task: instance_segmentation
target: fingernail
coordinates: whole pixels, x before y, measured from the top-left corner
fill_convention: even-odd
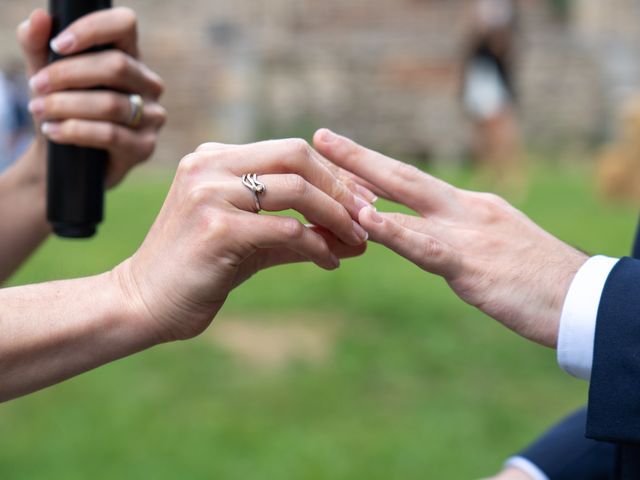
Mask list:
[[[370,218],[374,223],[381,224],[384,222],[384,218],[378,213],[376,209],[372,207],[368,207],[367,214],[368,214]]]
[[[370,190],[360,185],[356,184],[356,189],[360,196],[364,197],[366,199],[371,203],[375,203],[378,199],[378,197]]]
[[[30,27],[31,21],[30,19],[27,19],[20,23],[19,28],[20,30],[27,29]]]
[[[32,77],[29,82],[29,85],[32,91],[38,93],[45,93],[46,89],[47,89],[49,80],[47,72],[40,72]]]
[[[330,259],[334,268],[339,268],[340,266],[340,261],[338,257],[334,254],[331,254]]]
[[[72,48],[76,41],[76,37],[73,33],[66,31],[68,32],[64,32],[57,37],[51,40],[50,45],[51,48],[55,53],[62,54],[69,52]]]
[[[321,140],[325,143],[331,143],[338,139],[337,138],[337,137],[331,130],[327,129],[323,129],[321,135]]]
[[[43,98],[34,98],[29,102],[28,107],[29,111],[33,114],[37,116],[40,115],[44,112],[45,106],[45,102]]]
[[[60,130],[60,128],[58,124],[49,122],[44,122],[41,127],[41,131],[43,135],[50,137],[51,136],[55,136]]]
[[[354,221],[353,224],[354,231],[359,241],[363,243],[367,241],[369,237],[369,234],[363,229],[361,225]]]

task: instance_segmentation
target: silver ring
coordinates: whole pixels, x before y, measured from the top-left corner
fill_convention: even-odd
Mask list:
[[[132,94],[128,96],[129,100],[131,113],[128,125],[132,128],[137,128],[141,124],[143,116],[144,104],[144,100],[140,95],[136,94]]]
[[[259,195],[263,195],[266,193],[267,189],[266,185],[258,180],[257,174],[253,173],[251,174],[246,174],[242,176],[242,181],[243,185],[249,189],[252,193],[255,201],[256,213],[260,212],[262,209],[260,202]]]

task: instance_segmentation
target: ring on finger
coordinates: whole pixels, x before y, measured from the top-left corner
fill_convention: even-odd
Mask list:
[[[141,125],[143,115],[144,105],[144,100],[140,95],[136,94],[132,94],[128,96],[129,100],[131,112],[129,121],[128,126],[132,128],[136,128]]]
[[[254,197],[255,203],[255,207],[256,213],[260,212],[262,209],[259,196],[265,194],[267,189],[265,184],[259,181],[257,174],[253,173],[251,174],[246,174],[242,176],[242,181],[243,185],[249,189],[252,193]]]

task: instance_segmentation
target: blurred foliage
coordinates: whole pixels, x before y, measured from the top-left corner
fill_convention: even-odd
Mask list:
[[[207,334],[194,341],[163,346],[99,369],[55,387],[0,406],[0,478],[7,479],[232,479],[420,479],[427,478],[460,479],[478,478],[496,471],[505,457],[519,449],[550,424],[586,400],[586,384],[572,379],[558,369],[553,352],[523,341],[455,298],[440,279],[426,274],[376,245],[363,258],[346,262],[338,272],[326,273],[304,264],[266,271],[236,291]],[[96,240],[82,243],[51,239],[13,279],[14,284],[91,274],[110,268],[136,249],[156,214],[169,185],[169,177],[142,170],[109,197],[108,219]],[[583,167],[540,167],[534,170],[530,195],[518,205],[550,231],[586,250],[620,256],[628,253],[636,216],[633,210],[602,204],[591,191],[591,173]],[[310,322],[320,316],[339,326],[332,355],[325,364],[294,362],[284,369],[269,372],[247,365],[213,342],[217,327],[239,317],[250,323],[263,321],[264,313]],[[470,172],[441,171],[440,175],[464,187],[477,187]],[[392,208],[381,201],[380,209]]]

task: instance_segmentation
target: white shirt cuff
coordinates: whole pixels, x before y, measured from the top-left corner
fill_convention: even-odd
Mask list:
[[[595,256],[588,260],[580,269],[573,280],[564,303],[559,330],[557,356],[558,362],[561,368],[572,376],[589,381],[591,377],[592,370],[596,324],[599,305],[606,281],[611,271],[620,260],[603,256]]]
[[[518,456],[514,456],[507,460],[504,466],[506,468],[514,468],[519,470],[523,472],[529,476],[533,480],[549,480],[548,476],[533,463],[529,460],[524,457]]]

